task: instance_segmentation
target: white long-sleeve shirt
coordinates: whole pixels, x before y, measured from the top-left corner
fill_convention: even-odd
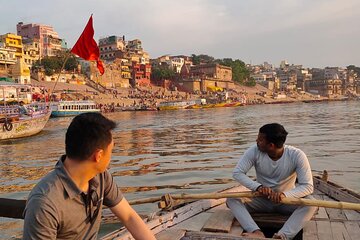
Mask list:
[[[286,197],[303,197],[309,195],[313,192],[313,182],[311,170],[309,162],[304,152],[299,149],[288,145],[284,145],[284,152],[280,159],[275,161],[270,158],[267,153],[261,152],[255,144],[248,149],[240,159],[233,172],[233,177],[242,185],[254,191],[261,185],[272,188],[275,191],[284,193]],[[246,174],[254,165],[256,173],[256,181],[249,178]],[[299,180],[295,186],[296,177]]]

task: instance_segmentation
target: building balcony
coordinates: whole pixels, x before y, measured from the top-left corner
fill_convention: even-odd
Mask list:
[[[22,50],[23,46],[20,44],[18,44],[8,43],[7,45],[8,47],[21,48]]]

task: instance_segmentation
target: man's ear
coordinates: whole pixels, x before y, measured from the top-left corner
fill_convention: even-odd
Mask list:
[[[94,154],[94,161],[98,163],[102,158],[104,151],[103,149],[97,149]]]

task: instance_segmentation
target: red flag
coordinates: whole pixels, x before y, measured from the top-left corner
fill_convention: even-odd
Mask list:
[[[92,15],[91,16],[83,32],[72,49],[71,52],[77,55],[85,60],[95,60],[97,63],[97,67],[101,75],[105,74],[104,73],[104,67],[102,62],[99,58],[100,54],[98,46],[96,42],[93,37],[94,37],[94,33]]]

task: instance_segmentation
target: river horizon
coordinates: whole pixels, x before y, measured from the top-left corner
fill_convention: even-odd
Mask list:
[[[265,105],[257,105],[229,108],[200,109],[152,112],[118,112],[105,115],[119,124],[113,133],[115,145],[110,166],[110,172],[128,200],[158,196],[168,193],[199,193],[216,191],[233,184],[232,171],[243,152],[255,142],[259,128],[266,123],[277,122],[283,125],[289,133],[285,144],[297,147],[304,151],[309,159],[314,175],[319,175],[326,169],[329,174],[329,179],[355,191],[360,193],[360,121],[359,100],[338,102],[300,103]],[[52,118],[40,134],[27,138],[0,142],[1,162],[0,197],[25,199],[33,186],[45,175],[53,169],[58,159],[64,152],[64,142],[65,132],[72,118]],[[7,238],[21,234],[22,221],[0,218],[0,238]],[[156,204],[147,204],[136,208],[139,212],[148,213],[157,209]],[[253,169],[248,175],[254,175]]]

